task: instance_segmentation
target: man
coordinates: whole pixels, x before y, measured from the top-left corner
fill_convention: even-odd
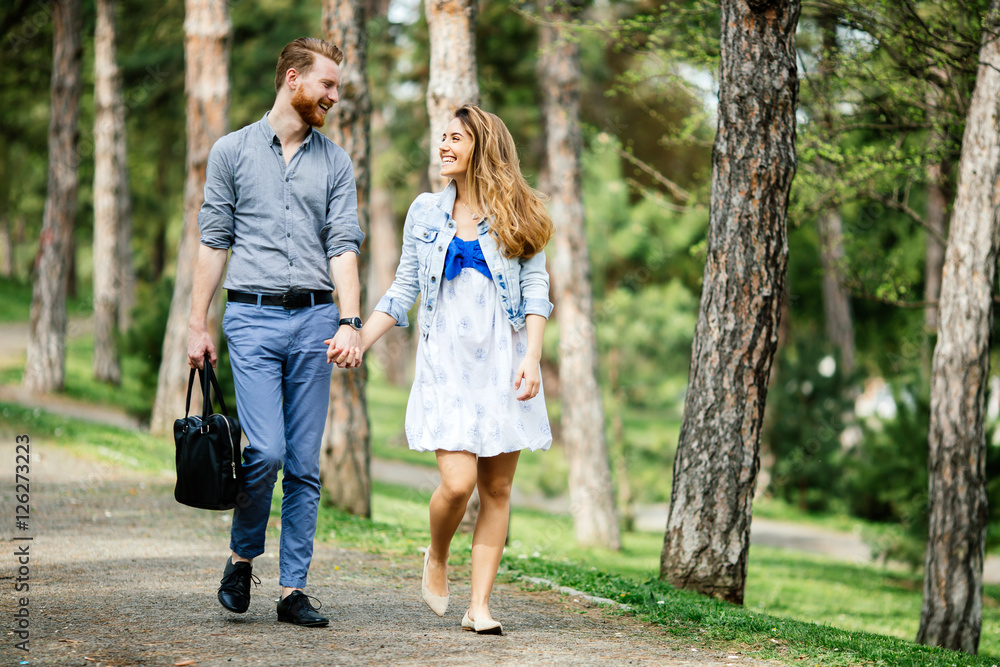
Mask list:
[[[222,328],[228,342],[240,420],[248,441],[243,453],[245,496],[233,513],[230,549],[218,594],[221,605],[234,613],[244,613],[249,606],[253,559],[263,553],[272,494],[279,469],[284,468],[279,559],[281,598],[277,605],[278,620],[311,627],[328,625],[303,592],[312,554],[320,492],[319,455],[328,407],[331,372],[326,353],[344,369],[360,360],[360,312],[357,255],[363,236],[358,224],[356,190],[352,164],[347,154],[316,129],[323,126],[328,110],[337,102],[343,56],[337,47],[318,39],[302,38],[288,44],[279,57],[275,82],[277,94],[273,108],[259,121],[220,139],[211,151],[207,167],[204,203],[198,215],[201,238],[195,273],[187,355],[191,366],[202,368],[206,354],[215,367],[216,350],[206,324],[208,307],[225,269],[228,251],[232,250],[224,286],[229,296]],[[330,349],[322,343],[333,334]],[[339,308],[333,304],[334,285]]]

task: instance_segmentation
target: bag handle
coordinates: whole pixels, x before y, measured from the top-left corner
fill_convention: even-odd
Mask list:
[[[215,393],[215,397],[218,401],[223,415],[228,417],[228,413],[217,377],[209,360],[208,354],[206,354],[204,366],[204,372],[199,368],[199,375],[202,381],[203,395],[204,399],[203,414],[204,420],[213,413],[211,395],[209,389],[209,382],[214,389]]]
[[[185,405],[185,419],[189,416],[192,392],[196,370],[201,381],[203,392],[203,405],[202,416],[205,421],[213,412],[211,396],[209,390],[209,383],[213,387],[223,415],[228,417],[228,413],[219,383],[210,362],[209,355],[206,354],[204,365],[205,370],[192,368],[190,372]]]

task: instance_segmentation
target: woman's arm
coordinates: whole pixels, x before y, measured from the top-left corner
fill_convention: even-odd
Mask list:
[[[366,351],[379,339],[394,326],[397,324],[397,320],[387,313],[376,310],[371,314],[361,330],[361,349],[363,354]]]
[[[540,361],[545,326],[547,322],[545,317],[535,314],[526,315],[527,349],[526,355],[521,362],[515,375],[515,389],[520,389],[523,381],[524,387],[522,392],[516,399],[523,401],[533,398],[537,395],[541,386]]]

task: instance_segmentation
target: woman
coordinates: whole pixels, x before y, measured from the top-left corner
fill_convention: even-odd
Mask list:
[[[543,249],[553,233],[552,223],[539,194],[528,186],[521,173],[513,139],[500,119],[473,106],[463,106],[445,130],[439,149],[442,175],[452,179],[443,192],[422,194],[412,203],[404,225],[402,254],[394,281],[362,330],[362,349],[366,349],[393,326],[408,326],[407,311],[421,295],[416,372],[406,412],[405,430],[410,449],[435,452],[442,481],[430,500],[431,543],[426,552],[421,587],[423,599],[441,617],[448,606],[447,562],[451,540],[464,515],[469,498],[478,484],[481,505],[473,537],[470,607],[462,619],[462,627],[483,634],[502,634],[502,626],[490,615],[489,600],[507,536],[511,484],[521,449],[548,450],[552,440],[542,392],[539,364],[545,323],[552,309]]]

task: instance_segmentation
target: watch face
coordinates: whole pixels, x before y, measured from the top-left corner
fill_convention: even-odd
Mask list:
[[[356,329],[362,329],[362,321],[360,317],[355,317],[353,318],[344,318],[339,321],[340,325],[346,324]]]

